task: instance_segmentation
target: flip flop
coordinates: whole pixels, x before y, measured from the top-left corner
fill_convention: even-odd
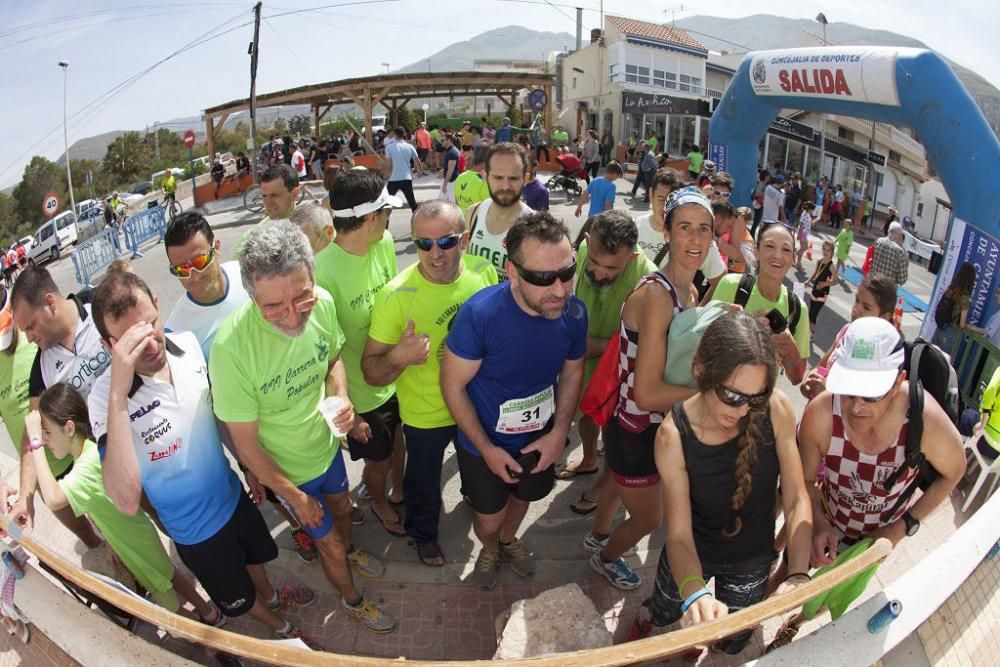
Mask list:
[[[393,521],[386,520],[381,517],[373,506],[371,510],[376,519],[389,534],[393,536],[405,536],[406,532],[399,518]]]
[[[579,498],[570,505],[570,509],[575,513],[581,515],[587,515],[595,511],[598,505],[598,500],[587,498],[584,492]]]
[[[571,469],[564,467],[555,473],[555,477],[558,479],[569,479],[576,476],[590,475],[598,472],[600,468],[596,467],[587,470]]]
[[[444,557],[439,545],[435,540],[434,542],[414,543],[419,558],[422,563],[430,567],[441,567],[445,564]],[[436,558],[442,558],[442,563],[431,562]]]

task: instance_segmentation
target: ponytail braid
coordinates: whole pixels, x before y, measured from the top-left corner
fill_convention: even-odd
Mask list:
[[[731,500],[731,505],[734,515],[731,521],[722,531],[726,537],[734,537],[742,530],[742,522],[739,513],[751,490],[753,470],[756,463],[758,443],[762,441],[762,424],[767,413],[763,410],[751,410],[746,417],[745,428],[738,442],[739,451],[736,460],[734,474],[737,484]]]

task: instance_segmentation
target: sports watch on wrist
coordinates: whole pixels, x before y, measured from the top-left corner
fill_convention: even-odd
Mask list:
[[[44,446],[44,441],[38,438],[30,438],[28,442],[27,447],[28,451],[34,451],[40,449]]]
[[[916,534],[920,527],[920,521],[911,515],[909,511],[903,514],[902,519],[905,525],[905,532],[906,536],[911,537]]]

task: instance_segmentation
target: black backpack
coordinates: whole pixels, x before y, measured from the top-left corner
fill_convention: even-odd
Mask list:
[[[741,278],[735,295],[733,303],[742,307],[746,306],[756,282],[756,275],[749,273],[745,273]],[[793,336],[796,332],[796,328],[801,316],[801,304],[798,298],[792,293],[787,293],[789,311],[788,318],[788,328]],[[782,289],[788,292],[787,288],[783,284]]]
[[[902,492],[894,505],[883,513],[883,520],[888,520],[910,498],[917,488],[925,491],[940,474],[927,460],[920,448],[923,430],[922,417],[926,392],[930,393],[955,425],[963,410],[957,383],[957,377],[946,355],[936,346],[918,337],[913,343],[906,345],[907,358],[905,364],[909,381],[909,410],[904,463],[885,480],[884,487],[890,490],[901,475],[909,469],[917,469],[917,474],[912,483]]]
[[[935,309],[934,318],[935,323],[940,327],[948,326],[952,325],[955,304],[954,300],[943,293]]]

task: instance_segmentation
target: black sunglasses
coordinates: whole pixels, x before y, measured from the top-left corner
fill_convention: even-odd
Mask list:
[[[420,250],[426,252],[431,250],[435,245],[442,250],[448,250],[454,248],[459,242],[462,236],[461,234],[454,234],[435,239],[431,239],[418,237],[413,238],[414,245]]]
[[[558,280],[562,282],[570,282],[575,278],[576,268],[576,261],[574,260],[570,265],[562,269],[555,271],[533,271],[525,269],[517,264],[512,262],[517,269],[519,276],[529,284],[542,287],[547,287],[552,285]]]
[[[768,402],[770,395],[770,391],[765,391],[761,393],[752,395],[739,392],[722,385],[717,385],[715,389],[716,396],[722,403],[730,407],[740,407],[745,404],[749,405],[750,409],[758,409]]]

